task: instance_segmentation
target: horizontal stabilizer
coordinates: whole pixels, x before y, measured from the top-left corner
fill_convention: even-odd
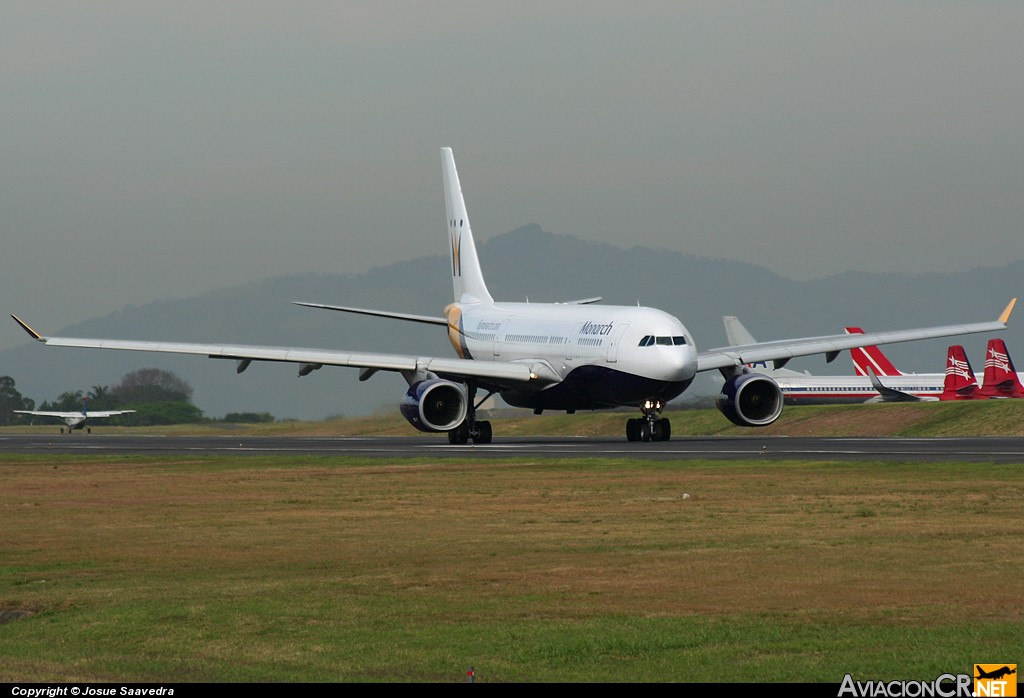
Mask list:
[[[555,304],[564,305],[587,305],[597,303],[601,301],[603,297],[597,296],[598,297],[593,297],[561,302]]]
[[[344,312],[396,319],[413,322],[445,326],[448,321],[443,317],[429,316],[378,310],[321,304],[293,301],[293,303],[300,306]]]

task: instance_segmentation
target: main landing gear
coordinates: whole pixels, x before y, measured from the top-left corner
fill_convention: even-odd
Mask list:
[[[447,432],[449,444],[456,445],[463,445],[471,441],[475,444],[489,444],[492,440],[492,428],[490,422],[485,420],[476,421],[476,409],[494,393],[490,391],[479,403],[475,403],[476,385],[470,382],[467,386],[467,415],[465,420],[456,428]]]
[[[648,400],[639,405],[644,417],[626,420],[626,436],[629,442],[669,441],[671,436],[671,428],[670,421],[666,418],[659,418],[658,416],[664,408],[664,403],[659,400]]]

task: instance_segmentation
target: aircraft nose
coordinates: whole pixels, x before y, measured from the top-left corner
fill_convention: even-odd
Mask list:
[[[665,373],[665,379],[672,382],[680,382],[692,380],[696,372],[697,359],[695,351],[689,346],[673,347],[671,351],[666,351],[662,366]]]

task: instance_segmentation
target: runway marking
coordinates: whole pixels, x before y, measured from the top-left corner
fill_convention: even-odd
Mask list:
[[[945,461],[996,461],[1004,463],[1024,463],[1024,439],[1016,437],[941,437],[889,438],[839,437],[817,438],[791,437],[682,437],[670,443],[631,444],[611,438],[571,437],[507,437],[495,444],[453,445],[428,437],[341,437],[321,436],[297,437],[221,436],[191,437],[147,434],[143,435],[94,435],[86,437],[60,437],[49,435],[5,435],[0,438],[0,453],[102,453],[131,454],[203,453],[218,454],[302,454],[341,457],[345,456],[409,458],[622,458],[639,461],[664,461],[702,459],[725,461],[735,458],[755,462],[786,460],[875,460],[922,462]]]

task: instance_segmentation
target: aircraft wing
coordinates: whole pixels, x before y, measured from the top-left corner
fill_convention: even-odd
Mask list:
[[[1017,298],[1013,298],[996,321],[905,330],[901,330],[854,335],[844,334],[774,341],[718,348],[698,353],[698,371],[739,367],[748,364],[771,361],[780,369],[790,358],[824,353],[829,361],[835,358],[841,351],[861,347],[1004,330]]]
[[[67,412],[45,411],[12,410],[16,413],[38,416],[47,416],[60,418],[79,417],[83,415],[81,411]],[[114,416],[136,412],[136,410],[124,410],[94,411],[89,410],[84,414],[89,418],[97,418]]]
[[[294,363],[318,368],[322,366],[337,366],[361,368],[371,371],[388,371],[403,372],[428,371],[443,377],[461,379],[478,379],[502,386],[543,385],[560,381],[557,375],[545,362],[482,361],[453,358],[376,353],[370,353],[304,348],[200,343],[188,343],[56,337],[43,336],[17,317],[12,316],[32,338],[51,346],[106,349],[207,356],[213,358],[237,360],[239,373],[252,361],[270,361]]]

